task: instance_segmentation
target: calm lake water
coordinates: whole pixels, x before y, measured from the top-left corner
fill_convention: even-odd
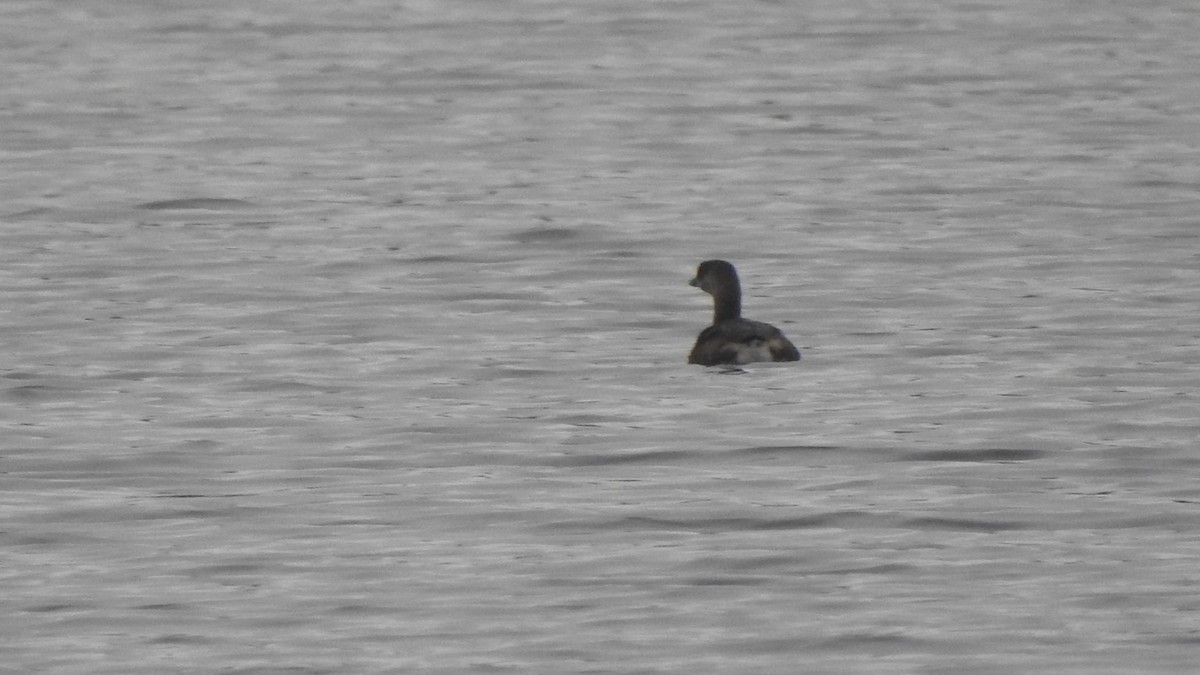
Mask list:
[[[1,673],[1056,673],[1195,673],[1200,652],[1200,7],[1189,1],[1101,3],[819,0],[801,2],[452,0],[216,3],[11,0],[0,5],[0,320]],[[709,298],[686,283],[700,259],[732,259],[742,270],[747,316],[779,324],[805,354],[800,364],[758,364],[734,371],[685,365],[687,350],[710,316]]]

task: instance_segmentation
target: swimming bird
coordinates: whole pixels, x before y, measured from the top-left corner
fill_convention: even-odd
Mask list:
[[[741,287],[735,267],[725,260],[706,260],[699,265],[696,276],[688,283],[712,295],[714,304],[713,323],[700,333],[688,357],[688,363],[707,366],[768,361],[784,362],[801,360],[800,353],[778,328],[766,323],[741,318]]]

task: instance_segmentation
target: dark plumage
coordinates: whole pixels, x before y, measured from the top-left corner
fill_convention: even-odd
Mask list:
[[[797,349],[777,328],[769,324],[741,318],[741,287],[736,270],[732,264],[723,260],[708,260],[700,264],[695,277],[688,283],[710,294],[714,302],[713,324],[701,332],[688,358],[689,363],[702,365],[743,364],[760,361],[796,361],[801,358]]]

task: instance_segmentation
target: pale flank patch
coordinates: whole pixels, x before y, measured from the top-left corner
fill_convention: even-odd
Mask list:
[[[774,361],[767,342],[757,342],[753,344],[748,344],[738,345],[735,350],[737,355],[736,364],[745,364],[753,362]]]

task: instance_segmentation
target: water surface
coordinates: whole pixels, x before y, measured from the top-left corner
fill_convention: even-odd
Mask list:
[[[256,2],[244,7],[159,1],[42,3],[21,0],[0,6],[4,167],[0,168],[0,304],[5,348],[0,376],[4,672],[111,673],[627,672],[632,673],[1191,673],[1200,654],[1198,384],[1200,368],[1200,231],[1197,214],[1200,11],[1185,2],[1100,4],[872,2]],[[708,297],[685,285],[697,262],[713,256],[740,265],[749,316],[779,324],[805,353],[800,364],[757,364],[737,373],[685,365],[686,352],[709,316]]]

